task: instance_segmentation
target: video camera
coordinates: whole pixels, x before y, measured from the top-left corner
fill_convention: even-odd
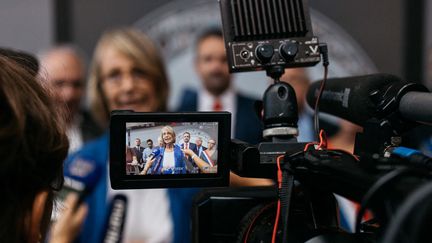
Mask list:
[[[131,111],[117,111],[112,113],[110,129],[110,176],[113,189],[134,189],[156,187],[173,187],[228,186],[229,169],[240,176],[267,178],[277,180],[277,187],[236,189],[228,188],[206,189],[195,201],[193,212],[193,242],[421,242],[430,241],[427,226],[432,220],[432,211],[429,206],[432,199],[431,168],[431,159],[415,150],[403,147],[401,136],[419,123],[432,124],[432,98],[425,86],[405,82],[394,76],[382,74],[326,80],[328,62],[327,47],[312,34],[307,0],[257,0],[253,1],[233,0],[220,0],[224,35],[230,72],[264,70],[275,82],[265,91],[262,102],[256,105],[257,110],[262,111],[264,141],[255,146],[235,139],[230,142],[230,113],[135,113]],[[279,80],[285,68],[313,66],[322,59],[324,67],[324,80],[312,86],[308,93],[308,103],[315,108],[315,125],[318,142],[298,143],[296,139],[298,115],[295,91],[290,85]],[[336,149],[328,149],[324,131],[320,131],[317,118],[318,108],[325,112],[344,118],[363,127],[363,133],[357,135],[354,154]],[[356,221],[356,233],[350,233],[341,228],[337,202],[333,193],[361,202]],[[164,147],[149,151],[145,160],[139,161],[132,156],[128,159],[128,141],[134,140],[136,134],[156,141],[158,136],[163,139]],[[210,155],[193,148],[194,153],[178,152],[190,149],[178,142],[186,137],[203,140],[204,146],[216,142],[218,150]],[[169,152],[170,169],[161,170],[158,166],[158,154]],[[372,220],[362,221],[367,208],[374,214]],[[118,144],[124,144],[123,150],[119,149]]]

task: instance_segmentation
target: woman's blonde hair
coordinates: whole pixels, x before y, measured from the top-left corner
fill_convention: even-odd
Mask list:
[[[105,32],[98,41],[93,56],[92,62],[90,66],[88,84],[88,98],[91,111],[95,119],[102,127],[106,127],[109,119],[110,112],[105,95],[102,90],[101,85],[102,80],[101,69],[101,60],[103,52],[109,47],[114,49],[132,60],[138,67],[144,70],[153,84],[157,100],[157,111],[166,111],[167,100],[169,91],[169,86],[164,64],[161,56],[155,44],[143,33],[137,29],[129,28],[120,28]]]
[[[175,144],[176,140],[176,134],[174,130],[171,126],[165,126],[161,129],[161,133],[160,137],[161,137],[164,144],[165,145],[166,145],[163,139],[163,132],[166,131],[171,134],[172,134],[173,138],[173,144]]]

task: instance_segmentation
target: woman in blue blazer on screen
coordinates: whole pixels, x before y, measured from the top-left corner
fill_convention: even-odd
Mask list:
[[[142,174],[185,174],[186,170],[184,158],[184,155],[179,145],[175,144],[176,139],[176,135],[174,129],[170,126],[166,126],[161,129],[161,136],[164,146],[154,150],[153,155],[147,162]]]

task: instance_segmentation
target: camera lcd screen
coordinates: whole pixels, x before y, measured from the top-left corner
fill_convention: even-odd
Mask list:
[[[125,136],[126,142],[125,163],[127,175],[139,175],[143,176],[154,175],[200,174],[211,173],[217,173],[218,161],[218,122],[132,122],[126,124],[126,132]]]
[[[231,114],[227,112],[171,113],[139,113],[128,111],[118,111],[111,114],[110,129],[110,176],[112,188],[117,189],[159,188],[178,187],[228,186],[229,177],[228,162],[229,158],[230,128]]]

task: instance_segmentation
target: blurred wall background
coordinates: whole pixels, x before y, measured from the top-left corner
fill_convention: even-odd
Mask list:
[[[53,0],[0,0],[0,46],[5,47],[9,47],[23,50],[34,53],[41,49],[49,47],[54,40],[56,34],[54,30],[54,21]]]
[[[0,45],[26,50],[34,53],[51,45],[58,42],[72,42],[81,47],[89,58],[98,38],[103,31],[113,27],[133,25],[143,27],[145,21],[158,24],[166,20],[164,13],[179,14],[187,12],[188,8],[194,9],[199,5],[215,6],[208,11],[218,14],[217,0],[164,0],[154,1],[126,0],[122,1],[112,0],[97,1],[93,0],[1,0],[0,5]],[[354,1],[334,0],[321,1],[317,0],[309,0],[310,6],[331,22],[339,26],[356,44],[354,49],[360,49],[363,54],[371,60],[371,65],[376,71],[391,73],[413,81],[424,81],[429,76],[426,67],[427,56],[425,52],[431,45],[426,44],[431,41],[429,27],[432,20],[426,13],[430,13],[432,9],[430,1],[386,0],[379,1],[371,0]],[[172,98],[170,105],[174,107],[182,89],[198,81],[193,70],[193,50],[186,50],[182,53],[174,55],[165,55],[172,82]],[[243,74],[236,78],[236,87],[246,93],[259,98],[269,82],[263,72]],[[355,59],[358,55],[349,52],[348,57]],[[198,12],[189,11],[190,14],[200,16]],[[246,81],[255,85],[243,85]],[[198,17],[190,18],[199,21]],[[330,52],[330,62],[333,54]],[[191,23],[191,27],[197,24]]]

